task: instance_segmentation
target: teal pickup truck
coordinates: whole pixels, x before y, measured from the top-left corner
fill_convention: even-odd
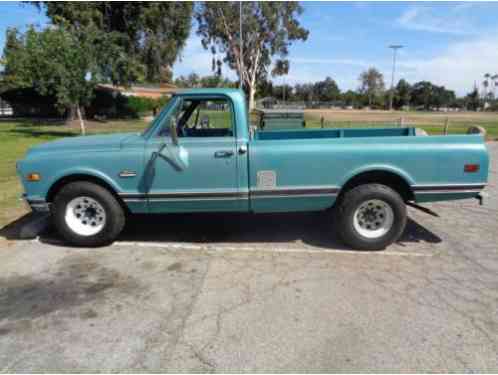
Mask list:
[[[33,210],[51,210],[54,225],[65,240],[79,246],[99,246],[113,241],[121,232],[128,214],[136,213],[223,212],[247,212],[258,213],[304,211],[329,211],[335,214],[329,229],[336,229],[345,243],[354,248],[368,250],[381,249],[397,240],[405,229],[407,203],[420,207],[416,203],[467,198],[479,198],[488,176],[488,154],[482,135],[417,136],[414,128],[260,130],[250,124],[244,95],[241,91],[232,89],[193,89],[177,93],[143,133],[133,133],[75,137],[54,141],[31,148],[23,160],[18,162],[17,169],[25,190],[24,197]]]

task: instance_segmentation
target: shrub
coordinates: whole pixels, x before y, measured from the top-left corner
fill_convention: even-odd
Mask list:
[[[84,107],[84,113],[86,118],[91,118],[102,117],[111,119],[126,118],[136,118],[157,112],[167,103],[169,99],[164,97],[158,99],[127,96],[108,90],[96,89],[92,100],[89,105]],[[52,96],[43,96],[39,94],[32,88],[24,88],[22,89],[11,89],[0,94],[0,97],[7,102],[13,108],[14,116],[21,117],[65,117],[67,113],[58,111],[55,105],[57,100]]]
[[[85,107],[85,114],[87,118],[103,117],[108,118],[120,118],[137,117],[135,113],[128,107],[128,98],[119,93],[106,90],[97,89],[94,93],[94,97],[88,106]]]
[[[157,112],[167,103],[169,99],[164,97],[158,99],[139,97],[127,97],[128,101],[127,105],[129,109],[134,115],[138,117],[142,115],[149,114]]]
[[[59,117],[64,116],[64,112],[61,113],[56,107],[56,99],[52,96],[42,96],[33,88],[18,88],[4,91],[0,95],[0,97],[12,107],[14,116],[19,117]]]

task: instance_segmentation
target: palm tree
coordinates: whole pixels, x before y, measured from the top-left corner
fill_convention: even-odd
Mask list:
[[[490,73],[486,73],[485,75],[484,73],[484,78],[485,78],[483,82],[484,92],[484,98],[486,99],[488,96],[488,88],[490,83],[489,81],[491,77],[491,75]]]
[[[491,76],[491,80],[493,88],[493,93],[494,99],[497,99],[496,94],[496,89],[498,86],[498,74],[493,74],[495,75]]]

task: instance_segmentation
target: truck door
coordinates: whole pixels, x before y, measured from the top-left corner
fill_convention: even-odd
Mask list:
[[[172,118],[166,118],[160,130],[147,144],[145,154],[147,178],[144,185],[148,202],[149,211],[158,213],[179,212],[240,211],[247,207],[247,185],[241,190],[237,173],[237,159],[235,129],[235,119],[232,102],[225,96],[196,96],[177,97],[177,106],[171,113],[177,126],[178,144],[184,164],[178,165],[171,153],[171,147],[167,146],[171,141],[168,124]],[[167,145],[158,153],[164,141]]]

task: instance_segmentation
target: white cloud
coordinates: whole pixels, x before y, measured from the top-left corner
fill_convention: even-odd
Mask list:
[[[409,30],[460,35],[468,35],[475,34],[476,31],[467,17],[465,12],[468,7],[465,7],[460,4],[453,8],[451,12],[447,13],[443,16],[434,14],[434,9],[427,7],[417,7],[411,8],[402,13],[396,20],[396,24],[401,27]]]
[[[498,72],[498,32],[492,35],[478,38],[471,40],[458,42],[450,45],[447,50],[435,57],[421,60],[400,60],[398,66],[399,66],[401,75],[411,81],[428,80],[456,91],[459,94],[464,94],[472,89],[475,81],[480,82],[485,73],[489,73],[493,74]]]

